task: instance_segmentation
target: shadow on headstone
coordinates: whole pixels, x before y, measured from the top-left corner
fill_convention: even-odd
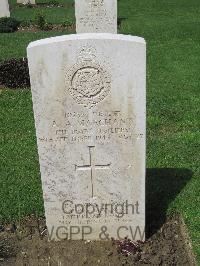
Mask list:
[[[147,169],[146,186],[146,235],[148,239],[151,236],[161,228],[166,219],[166,215],[167,209],[169,205],[176,197],[181,191],[192,177],[193,173],[191,170],[183,168],[175,169],[177,168],[153,168],[151,169]]]

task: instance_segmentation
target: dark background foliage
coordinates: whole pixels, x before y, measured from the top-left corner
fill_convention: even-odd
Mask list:
[[[20,24],[20,22],[14,18],[10,18],[4,17],[5,18],[0,18],[0,33],[7,33],[16,31]]]

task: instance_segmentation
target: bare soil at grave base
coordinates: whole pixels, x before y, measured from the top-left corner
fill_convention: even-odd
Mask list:
[[[74,8],[75,4],[73,3],[67,3],[61,4],[55,1],[56,2],[51,1],[53,2],[50,1],[45,3],[27,4],[29,5],[25,4],[20,4],[22,3],[17,4],[19,8],[25,8],[26,10],[27,6],[29,8],[40,8],[42,7],[45,8],[43,7],[48,8],[56,8],[54,7],[61,8],[65,7],[70,8]]]
[[[20,227],[13,224],[0,226],[0,265],[5,266],[35,266],[37,265],[42,266],[46,265],[57,266],[77,266],[86,265],[90,266],[103,265],[103,266],[138,265],[195,265],[195,261],[191,251],[191,246],[182,220],[177,216],[167,220],[158,231],[144,242],[134,243],[128,240],[122,241],[80,241],[66,240],[59,242],[49,242],[45,234],[46,230],[44,219],[27,218]]]
[[[69,26],[65,26],[61,24],[51,24],[51,25],[49,24],[46,29],[41,30],[38,26],[34,25],[26,26],[22,26],[18,27],[17,33],[18,32],[23,32],[21,33],[28,32],[35,32],[33,33],[44,31],[55,31],[62,32],[66,31],[71,34],[75,32],[75,24],[73,24]]]

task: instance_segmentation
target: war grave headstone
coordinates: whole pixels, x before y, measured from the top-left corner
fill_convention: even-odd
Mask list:
[[[117,0],[75,0],[76,25],[76,32],[79,33],[105,33],[117,33]]]
[[[10,17],[9,5],[8,0],[1,0],[0,3],[0,18],[3,17]]]
[[[60,240],[64,238],[97,240],[115,238],[120,239],[127,237],[133,240],[144,240],[145,235],[145,143],[146,115],[145,111],[146,101],[146,45],[144,39],[137,37],[105,33],[88,33],[56,37],[33,42],[28,47],[28,57],[35,122],[45,209],[46,220],[50,239]]]

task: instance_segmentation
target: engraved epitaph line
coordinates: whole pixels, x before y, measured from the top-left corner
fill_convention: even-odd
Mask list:
[[[83,165],[81,166],[75,165],[75,171],[85,171],[89,170],[90,171],[91,189],[91,194],[93,198],[94,196],[94,185],[93,180],[95,179],[96,171],[97,170],[106,170],[110,169],[110,167],[111,163],[103,165],[99,164],[96,164],[95,151],[95,146],[88,146],[89,150],[89,153],[90,161],[88,165]]]

